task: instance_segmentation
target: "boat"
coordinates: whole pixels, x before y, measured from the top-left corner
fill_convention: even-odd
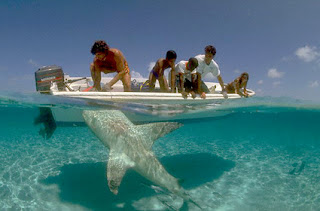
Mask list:
[[[53,95],[71,98],[92,99],[101,101],[126,102],[139,103],[143,101],[144,104],[154,103],[175,104],[207,104],[213,102],[213,100],[220,100],[224,98],[221,92],[221,87],[219,83],[205,82],[211,92],[206,95],[206,99],[202,99],[199,95],[193,99],[190,94],[187,98],[183,98],[180,93],[164,93],[160,91],[158,82],[156,82],[155,92],[149,92],[148,88],[143,87],[146,83],[147,79],[143,78],[132,78],[131,86],[132,88],[132,92],[124,92],[122,82],[120,81],[113,85],[113,90],[103,92],[99,91],[91,91],[93,87],[93,82],[91,77],[71,77],[68,75],[63,73],[61,67],[55,66],[46,66],[39,69],[36,73],[36,81],[37,91]],[[228,94],[228,99],[238,99],[242,97],[237,94]],[[109,77],[102,77],[101,82],[103,84],[107,83],[113,78]],[[250,97],[256,94],[253,90],[247,89],[247,91]]]
[[[207,113],[203,114],[200,112],[206,109],[215,107],[225,100],[221,92],[221,87],[219,83],[205,82],[211,93],[206,94],[206,99],[202,99],[199,95],[193,99],[190,94],[186,99],[182,97],[181,93],[166,93],[160,92],[160,87],[157,81],[154,93],[150,92],[146,86],[147,78],[131,78],[131,92],[124,92],[122,82],[120,81],[113,85],[112,90],[103,92],[99,91],[94,91],[93,86],[93,81],[91,77],[72,77],[62,71],[61,67],[53,65],[54,66],[46,66],[41,68],[35,72],[36,86],[37,91],[44,94],[71,99],[80,99],[85,101],[90,105],[101,109],[105,108],[108,109],[121,108],[131,121],[135,123],[139,123],[161,121],[173,121],[188,119],[206,118],[209,117]],[[52,106],[51,109],[53,118],[58,125],[71,125],[75,126],[82,125],[84,121],[81,114],[82,110],[73,108],[64,108]],[[237,94],[228,94],[228,101],[242,98]],[[101,83],[107,83],[113,78],[109,77],[102,77]],[[220,116],[226,114],[221,111],[219,112],[212,112],[212,116]],[[246,89],[250,97],[255,95],[254,90]],[[135,112],[130,112],[132,107]]]

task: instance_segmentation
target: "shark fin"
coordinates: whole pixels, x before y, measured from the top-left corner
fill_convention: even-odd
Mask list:
[[[145,146],[149,149],[151,149],[152,145],[153,145],[154,141],[163,136],[183,126],[183,124],[176,122],[158,122],[156,123],[152,123],[140,125],[136,125],[135,127],[140,131],[143,133],[144,138],[144,142]]]
[[[134,166],[134,162],[132,162],[128,156],[123,153],[119,153],[113,150],[110,150],[108,163],[107,164],[107,174],[108,184],[110,191],[117,195],[119,186],[120,186],[122,179],[126,172],[128,168],[130,168]]]

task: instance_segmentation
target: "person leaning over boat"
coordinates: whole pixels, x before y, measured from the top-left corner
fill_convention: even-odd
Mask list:
[[[249,80],[249,74],[246,72],[244,72],[232,82],[228,83],[225,88],[228,94],[229,93],[235,93],[240,95],[241,96],[248,97],[248,94],[246,89],[248,80]],[[241,88],[243,88],[243,92],[240,91]]]
[[[120,80],[122,81],[124,87],[124,91],[131,91],[131,79],[130,72],[127,61],[124,56],[120,50],[114,48],[110,48],[105,41],[99,40],[94,43],[91,49],[91,53],[95,56],[93,62],[90,66],[91,75],[94,83],[94,87],[99,91],[110,91],[113,85]],[[105,74],[117,72],[116,76],[108,83],[107,82],[102,89],[100,84],[101,80],[101,72],[105,73]]]
[[[200,93],[201,76],[197,73],[195,69],[198,65],[198,61],[194,58],[191,58],[187,61],[181,61],[176,65],[175,70],[171,71],[171,83],[172,89],[176,90],[175,89],[176,86],[181,94],[185,99],[189,93],[192,95],[192,99],[196,97],[196,93]],[[174,79],[173,81],[172,79],[173,77]]]
[[[176,52],[172,50],[168,51],[167,51],[165,60],[164,58],[162,58],[158,59],[155,65],[151,71],[149,75],[149,90],[152,91],[154,90],[156,80],[160,81],[159,82],[161,92],[162,91],[169,92],[169,88],[167,80],[164,74],[165,69],[170,68],[174,71],[175,65],[175,63],[177,56]]]
[[[224,87],[224,83],[220,74],[220,70],[218,65],[213,59],[216,53],[216,49],[213,45],[209,45],[205,47],[205,54],[203,55],[198,55],[194,57],[198,60],[198,66],[196,70],[201,76],[202,80],[208,73],[211,73],[215,78],[216,76],[222,89],[222,93],[225,99],[229,98],[228,97]],[[205,83],[201,80],[201,96],[202,98],[206,98],[206,93],[210,92],[208,88]]]

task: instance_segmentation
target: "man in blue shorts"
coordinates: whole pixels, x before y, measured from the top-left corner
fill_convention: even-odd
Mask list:
[[[158,59],[158,60],[153,68],[150,73],[149,77],[150,91],[153,91],[155,87],[156,80],[158,80],[159,81],[160,89],[163,92],[169,92],[169,88],[167,80],[164,74],[165,69],[170,68],[174,71],[175,67],[175,63],[177,56],[176,52],[172,50],[171,50],[166,53],[166,57],[165,59],[163,58]]]

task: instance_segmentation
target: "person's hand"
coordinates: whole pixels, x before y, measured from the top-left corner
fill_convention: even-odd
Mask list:
[[[108,92],[112,90],[113,88],[108,84],[110,83],[106,83],[101,90],[101,91]]]
[[[190,93],[193,99],[197,98],[196,97],[196,93],[193,91],[190,92]]]
[[[225,99],[228,99],[228,96],[226,91],[224,90],[222,90],[222,94]]]
[[[188,93],[184,91],[181,92],[183,98],[186,99],[187,99],[188,95]]]
[[[203,99],[206,99],[206,95],[205,92],[202,92],[200,97]]]

